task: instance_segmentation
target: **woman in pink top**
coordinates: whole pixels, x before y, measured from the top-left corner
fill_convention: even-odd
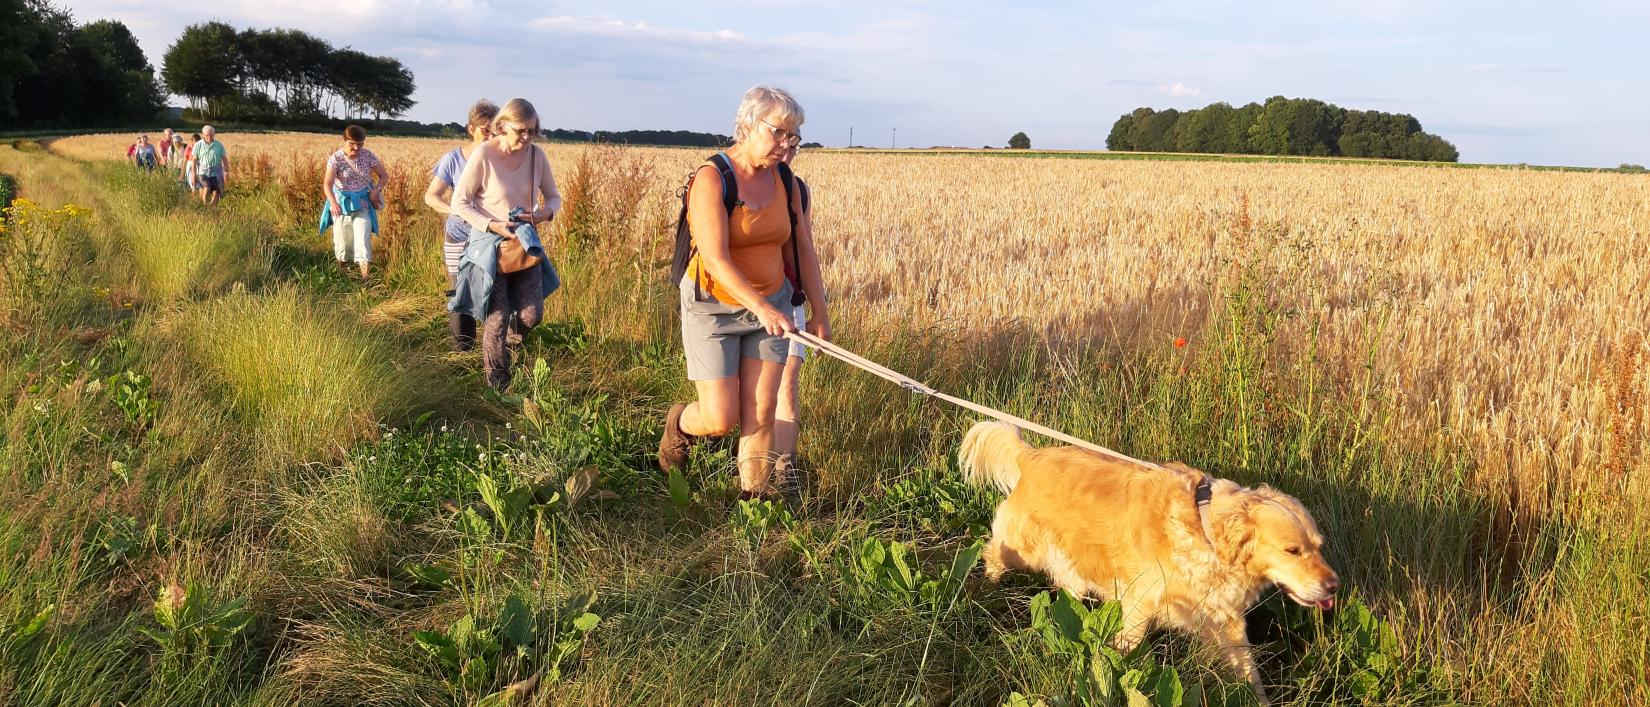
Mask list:
[[[537,225],[551,220],[562,205],[546,153],[532,142],[540,130],[537,112],[528,100],[512,99],[501,109],[493,125],[494,137],[473,148],[453,189],[451,211],[471,226],[473,233],[488,231],[507,239],[515,239],[514,229],[524,220]],[[494,279],[482,333],[483,362],[488,384],[501,391],[510,383],[510,354],[505,343],[518,345],[524,332],[538,324],[544,311],[544,262],[515,273],[498,273]],[[520,207],[528,212],[512,223],[511,210]]]

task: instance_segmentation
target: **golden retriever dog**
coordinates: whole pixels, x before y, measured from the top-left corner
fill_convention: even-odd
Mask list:
[[[979,422],[967,434],[958,452],[962,470],[972,484],[994,486],[1009,495],[997,507],[984,559],[987,578],[997,582],[1007,569],[1045,573],[1054,585],[1079,597],[1120,601],[1124,624],[1114,643],[1119,650],[1132,649],[1154,625],[1178,628],[1199,636],[1217,648],[1224,662],[1253,685],[1263,703],[1265,696],[1246,634],[1244,616],[1267,586],[1278,585],[1297,604],[1330,609],[1340,580],[1322,557],[1323,537],[1300,501],[1263,485],[1252,490],[1175,463],[1156,470],[1075,447],[1034,448],[1024,442],[1017,427],[997,422]],[[1198,504],[1198,486],[1207,483],[1207,505]]]

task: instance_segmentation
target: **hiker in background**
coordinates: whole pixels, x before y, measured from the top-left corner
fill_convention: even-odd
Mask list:
[[[773,485],[783,491],[793,493],[799,490],[801,482],[797,461],[797,451],[800,432],[800,370],[806,358],[806,345],[793,340],[788,342],[789,352],[782,375],[777,402],[774,441],[775,464]],[[794,177],[801,207],[797,220],[807,222],[810,238],[813,232],[810,187],[799,177]],[[803,329],[806,325],[805,302],[793,305],[792,316],[795,326]],[[794,166],[794,160],[799,151],[800,134],[785,153],[783,163]],[[801,289],[794,266],[790,260],[786,260],[786,276],[793,288]]]
[[[139,136],[136,143],[129,147],[128,153],[129,161],[135,166],[146,171],[152,171],[156,165],[158,159],[156,148],[150,143],[148,135],[144,134]]]
[[[442,232],[442,249],[448,284],[446,295],[449,299],[454,295],[458,266],[468,240],[470,226],[450,208],[454,186],[465,167],[467,153],[475,148],[492,136],[491,125],[500,110],[496,105],[485,99],[480,99],[470,109],[465,127],[471,139],[470,145],[455,148],[441,157],[432,167],[432,177],[424,196],[425,203],[433,210],[444,216]],[[464,312],[450,311],[447,316],[456,351],[467,351],[473,346],[476,332],[476,319]]]
[[[190,159],[194,169],[195,183],[202,203],[215,205],[219,200],[226,185],[229,168],[229,162],[224,145],[215,139],[215,127],[206,124],[201,131],[201,139],[194,144],[191,150]]]
[[[196,133],[191,135],[191,140],[184,146],[181,153],[180,178],[191,193],[198,191],[199,187],[193,160],[193,146],[200,141],[200,134]]]
[[[777,398],[790,343],[783,336],[797,330],[792,316],[794,287],[785,277],[785,258],[795,259],[807,300],[813,303],[809,331],[827,339],[831,332],[808,221],[795,218],[801,210],[800,198],[782,161],[788,149],[800,142],[797,132],[804,119],[803,109],[788,92],[759,85],[747,91],[734,117],[734,145],[696,170],[686,195],[685,215],[693,252],[679,281],[679,302],[688,378],[695,383],[697,401],[672,405],[666,416],[657,459],[666,472],[685,467],[693,443],[704,437],[725,435],[738,426],[741,498],[770,496]],[[737,192],[729,196],[726,184]]]
[[[160,139],[157,144],[157,148],[159,159],[159,165],[166,167],[170,167],[174,158],[172,154],[172,146],[176,137],[174,130],[168,127],[164,129]]]
[[[492,124],[493,137],[473,147],[453,191],[450,209],[472,228],[455,277],[455,292],[448,305],[449,311],[465,312],[482,321],[483,364],[488,385],[503,393],[511,381],[509,346],[518,346],[524,334],[542,320],[544,299],[560,286],[559,279],[540,242],[536,227],[551,220],[562,205],[546,152],[532,143],[540,131],[540,120],[531,102],[518,98],[507,102]]]
[[[347,269],[352,259],[358,268],[363,281],[370,277],[371,239],[379,230],[377,212],[383,208],[383,189],[388,180],[387,171],[374,153],[363,146],[367,137],[365,129],[357,125],[348,125],[343,132],[344,145],[328,157],[322,186],[326,201],[320,220],[320,231],[332,230],[335,259],[341,269]]]
[[[184,156],[187,151],[187,146],[183,137],[181,134],[173,134],[171,138],[171,146],[167,153],[167,167],[179,170],[181,179],[181,174],[184,161]]]

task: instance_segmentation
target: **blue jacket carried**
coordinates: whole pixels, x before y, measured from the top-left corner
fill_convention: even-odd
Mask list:
[[[472,228],[464,252],[458,263],[454,292],[447,306],[449,311],[466,314],[480,321],[485,319],[494,282],[498,275],[498,244],[503,238],[489,231]],[[546,298],[560,286],[559,275],[543,248],[535,228],[530,223],[517,226],[514,233],[528,253],[540,258],[538,269],[543,279],[543,291]]]
[[[379,225],[375,209],[371,202],[371,187],[353,191],[343,191],[334,187],[334,193],[343,214],[352,215],[364,209],[368,211],[370,222],[370,232],[374,234],[379,233]],[[323,203],[321,209],[319,228],[319,232],[324,233],[333,225],[333,217],[329,204]]]

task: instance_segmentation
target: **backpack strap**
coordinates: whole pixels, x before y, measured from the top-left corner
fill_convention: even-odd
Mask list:
[[[730,160],[725,151],[719,151],[706,160],[718,170],[723,186],[723,200],[726,212],[731,215],[737,206],[744,204],[738,197],[738,186]]]
[[[718,151],[707,159],[707,163],[717,169],[723,188],[723,203],[727,214],[731,217],[735,209],[744,203],[738,198],[738,187],[736,177],[729,158],[725,151]],[[695,301],[703,301],[704,297],[699,281],[700,272],[695,271],[694,275]],[[690,261],[698,252],[696,246],[690,246],[689,257]],[[684,198],[684,219],[685,217],[686,202]],[[704,268],[701,262],[698,269]]]
[[[799,251],[798,215],[792,205],[791,199],[793,191],[797,188],[805,188],[795,176],[789,165],[780,161],[777,166],[785,192],[786,207],[790,222],[793,263],[797,279],[797,292],[793,292],[792,301],[793,308],[806,302],[805,294],[801,293],[801,284],[802,272]],[[803,191],[803,198],[806,198],[807,191]]]
[[[808,184],[803,180],[796,178],[796,182],[800,192],[801,207],[804,214],[811,214],[811,190]]]

